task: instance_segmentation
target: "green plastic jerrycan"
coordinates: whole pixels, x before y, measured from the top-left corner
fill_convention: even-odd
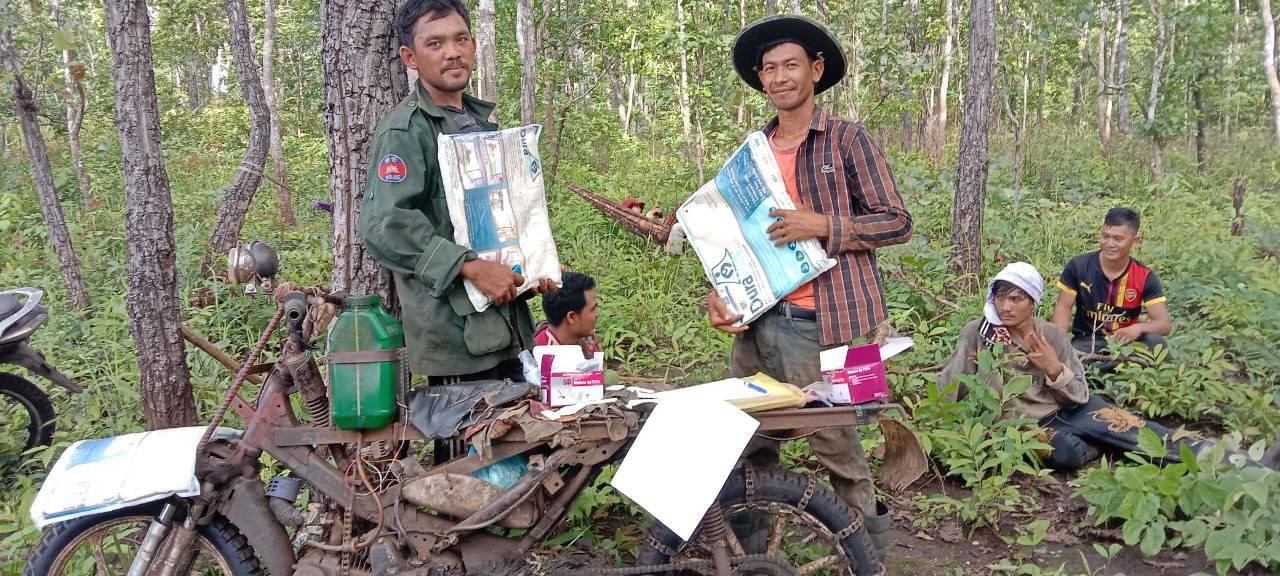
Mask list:
[[[395,416],[397,392],[400,378],[400,365],[397,354],[405,346],[401,324],[383,308],[377,295],[353,295],[345,298],[343,310],[332,324],[328,332],[327,351],[333,422],[340,429],[379,429],[391,423]]]

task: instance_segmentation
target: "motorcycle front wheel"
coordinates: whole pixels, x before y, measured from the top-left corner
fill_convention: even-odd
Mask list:
[[[164,502],[155,502],[88,517],[77,518],[47,528],[23,570],[23,576],[92,576],[103,574],[120,575],[127,573],[151,523],[159,514]],[[210,524],[200,527],[193,545],[195,556],[189,574],[205,576],[263,576],[262,571],[253,549],[246,539],[227,519],[218,516]],[[175,518],[174,525],[180,524],[180,519]]]

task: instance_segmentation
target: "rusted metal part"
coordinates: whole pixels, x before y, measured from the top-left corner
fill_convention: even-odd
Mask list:
[[[226,493],[226,500],[220,507],[221,512],[253,543],[255,551],[270,574],[289,574],[296,560],[289,537],[285,529],[270,510],[261,481],[242,478],[235,481]]]
[[[444,473],[416,479],[406,483],[401,489],[401,496],[409,502],[459,518],[467,518],[479,511],[486,505],[502,496],[504,492],[502,488],[470,475]],[[529,500],[515,506],[498,521],[499,525],[509,528],[527,529],[535,524],[538,511],[535,501]]]
[[[660,244],[666,244],[670,236],[672,228],[676,222],[676,210],[671,210],[664,219],[654,219],[625,207],[621,204],[573,184],[567,184],[566,188],[577,194],[600,211],[609,218],[620,224],[632,232],[651,239]]]
[[[901,405],[888,403],[868,403],[856,405],[816,408],[793,408],[756,412],[749,414],[760,422],[759,431],[801,429],[846,426],[873,423],[879,419],[881,413],[893,409],[902,410]]]
[[[240,367],[240,362],[235,359],[208,340],[204,337],[184,324],[180,326],[180,332],[185,339],[233,372],[239,371]],[[262,378],[251,372],[246,378],[255,384],[262,385]]]
[[[560,521],[581,491],[584,486],[598,470],[592,466],[582,466],[569,480],[557,498],[549,504],[537,524],[532,527],[521,539],[519,544],[522,549],[526,549],[540,543]]]

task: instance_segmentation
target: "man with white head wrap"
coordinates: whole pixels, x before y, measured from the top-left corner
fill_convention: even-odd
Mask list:
[[[1005,387],[1006,369],[980,373],[977,358],[981,350],[999,350],[1010,377],[1026,375],[1032,378],[1031,387],[1006,405],[1005,417],[1026,417],[1038,420],[1052,449],[1045,459],[1045,464],[1056,469],[1075,469],[1098,457],[1100,447],[1121,451],[1136,450],[1139,430],[1149,428],[1165,440],[1169,450],[1166,460],[1179,460],[1179,441],[1171,441],[1173,431],[1089,394],[1083,368],[1065,331],[1059,326],[1036,317],[1034,313],[1044,294],[1043,278],[1031,264],[1019,262],[1008,265],[990,284],[982,318],[971,321],[963,328],[957,345],[938,379],[938,387],[953,400],[966,392],[965,381],[982,383],[999,392]],[[1197,452],[1206,443],[1186,441]]]

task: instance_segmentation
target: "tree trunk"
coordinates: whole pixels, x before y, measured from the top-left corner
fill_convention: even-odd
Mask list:
[[[1105,4],[1100,4],[1100,25],[1098,30],[1097,61],[1098,106],[1099,130],[1101,153],[1104,157],[1109,154],[1110,144],[1110,120],[1109,116],[1110,100],[1107,78],[1108,63],[1107,58],[1107,10]]]
[[[991,111],[996,45],[996,29],[993,0],[972,0],[970,11],[969,57],[959,150],[957,188],[952,211],[951,236],[952,250],[951,271],[960,277],[959,287],[969,292],[977,291],[981,260],[982,228],[988,169],[988,133]]]
[[[685,46],[685,14],[683,0],[677,0],[678,20],[678,47],[680,54],[680,97],[682,128],[684,140],[685,159],[695,157],[691,117],[691,107],[689,91],[687,50]],[[699,182],[703,181],[701,177],[701,168],[699,165]]]
[[[944,16],[948,25],[948,31],[944,40],[942,52],[943,66],[939,83],[938,98],[925,135],[925,142],[926,154],[935,162],[942,162],[946,137],[946,130],[948,110],[948,93],[951,71],[952,61],[953,39],[956,33],[957,25],[956,19],[953,13],[953,0],[945,0],[944,7]]]
[[[269,147],[273,166],[276,203],[283,223],[291,228],[296,222],[291,205],[288,183],[288,175],[282,143],[282,130],[277,91],[275,71],[275,55],[274,51],[276,11],[275,0],[264,0],[264,33],[262,51],[263,90],[269,115]]]
[[[161,126],[153,68],[149,17],[145,0],[105,0],[105,28],[113,62],[112,71],[115,94],[115,123],[120,133],[126,205],[127,277],[126,308],[140,373],[141,397],[148,429],[194,425],[197,420],[184,343],[180,334],[180,304],[178,299],[173,207],[161,140]]]
[[[263,170],[270,142],[271,119],[258,69],[253,40],[245,10],[244,0],[225,0],[225,7],[230,31],[233,60],[243,98],[249,110],[250,120],[246,151],[226,190],[217,212],[216,219],[201,266],[201,274],[209,278],[215,274],[228,251],[237,245],[240,231],[254,195],[262,181]]]
[[[389,309],[397,309],[390,275],[363,246],[356,233],[369,165],[369,146],[377,121],[403,98],[409,89],[404,67],[398,56],[399,45],[393,25],[396,0],[321,0],[322,74],[324,85],[325,125],[333,203],[334,257],[331,288],[353,294],[379,294]]]
[[[1280,146],[1280,78],[1277,74],[1276,53],[1276,29],[1269,0],[1259,0],[1260,9],[1264,32],[1263,47],[1263,65],[1270,95],[1273,121],[1277,146]]]
[[[82,146],[80,136],[86,105],[85,92],[83,86],[84,66],[75,62],[74,52],[69,48],[62,51],[63,63],[64,90],[63,98],[65,105],[68,140],[73,165],[77,176],[83,204],[87,210],[93,206],[93,196],[90,184],[90,178],[84,167]],[[56,26],[62,30],[65,25],[64,15],[57,1],[51,1],[50,6]]]
[[[1073,76],[1072,91],[1071,118],[1076,120],[1078,124],[1083,122],[1084,91],[1083,87],[1086,80],[1084,73],[1088,66],[1087,47],[1089,33],[1088,26],[1084,25],[1077,36],[1077,65],[1076,72]]]
[[[765,0],[765,12],[767,16],[769,16],[777,14],[777,0]]]
[[[1039,59],[1039,74],[1037,82],[1037,100],[1036,119],[1038,128],[1043,128],[1045,123],[1046,86],[1047,84],[1048,60],[1048,42],[1042,43]]]
[[[803,14],[801,3],[799,0],[789,0],[789,9],[792,14]]]
[[[1238,176],[1233,184],[1233,189],[1232,202],[1234,214],[1231,229],[1231,235],[1238,237],[1243,236],[1246,228],[1245,215],[1243,211],[1243,206],[1246,198],[1247,176]]]
[[[497,102],[496,22],[495,0],[479,0],[477,12],[477,77],[478,97],[483,100]]]
[[[537,49],[534,28],[532,0],[517,0],[517,40],[521,63],[520,119],[523,126],[534,123],[536,114],[537,60]]]
[[[32,168],[32,179],[40,201],[49,241],[58,259],[69,307],[78,310],[85,310],[90,304],[89,297],[80,273],[80,265],[75,253],[65,216],[55,190],[52,172],[43,136],[38,121],[38,113],[33,94],[24,79],[18,59],[13,47],[12,28],[6,28],[0,38],[0,54],[4,68],[11,73],[10,85],[15,113],[19,120]]]
[[[1131,135],[1132,131],[1129,88],[1128,24],[1129,0],[1119,0],[1118,33],[1115,68],[1116,72],[1116,91],[1117,104],[1116,113],[1118,117],[1117,128],[1120,134],[1127,136]]]
[[[1163,138],[1157,131],[1155,122],[1164,61],[1167,48],[1167,31],[1161,8],[1161,0],[1149,0],[1151,12],[1156,24],[1157,40],[1153,53],[1152,78],[1145,114],[1145,121],[1146,129],[1152,140],[1151,174],[1153,179],[1157,179],[1163,175]]]
[[[1194,104],[1196,133],[1195,138],[1195,148],[1198,174],[1204,175],[1207,161],[1206,157],[1205,110],[1201,87],[1204,73],[1200,72],[1196,77],[1191,87]]]

